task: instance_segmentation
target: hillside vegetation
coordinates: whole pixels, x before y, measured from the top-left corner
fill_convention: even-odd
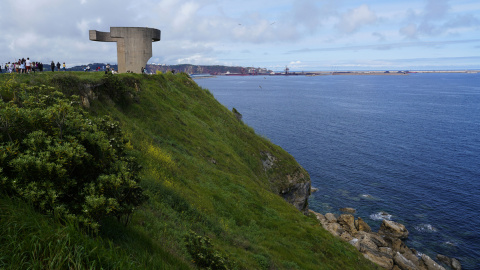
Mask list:
[[[41,132],[45,152],[57,150],[44,145],[62,142],[59,136],[66,136],[67,128],[59,133],[57,127],[47,123],[58,123],[59,104],[69,107],[67,115],[72,115],[70,129],[71,143],[97,145],[88,136],[74,130],[81,129],[98,135],[98,159],[85,161],[72,160],[87,169],[109,169],[93,174],[99,178],[75,177],[82,172],[66,161],[64,165],[73,176],[59,179],[69,179],[68,185],[74,185],[89,181],[90,193],[75,199],[76,204],[69,208],[69,199],[62,201],[61,208],[55,208],[55,196],[36,195],[42,184],[49,181],[43,173],[36,179],[31,174],[28,187],[38,187],[26,195],[23,189],[13,189],[26,173],[7,174],[9,163],[5,161],[0,176],[2,182],[0,196],[0,269],[301,269],[377,269],[351,246],[339,240],[323,229],[315,217],[305,215],[278,194],[289,185],[287,175],[300,174],[309,176],[290,155],[267,139],[256,135],[253,129],[242,123],[238,116],[220,104],[208,90],[201,88],[185,74],[166,74],[152,75],[130,74],[105,75],[101,73],[58,72],[23,75],[0,75],[1,115],[2,146],[18,144],[28,156],[36,154],[28,140],[40,135],[26,135],[27,141],[7,137],[5,119],[6,107],[12,112],[34,106],[24,102],[38,93],[55,96],[55,100],[43,106],[42,110],[51,111],[53,117],[44,116],[45,124],[36,126]],[[67,183],[57,182],[48,186],[53,189]],[[97,211],[95,215],[86,214],[82,209]],[[122,187],[122,195],[117,195],[115,187]],[[275,160],[273,164],[264,166],[267,159]],[[88,129],[78,123],[93,123]],[[48,204],[39,203],[44,198],[50,199]],[[111,148],[102,142],[108,138]],[[5,149],[0,155],[9,156]]]

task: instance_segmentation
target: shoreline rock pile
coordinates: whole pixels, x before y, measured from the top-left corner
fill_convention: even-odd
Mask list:
[[[323,215],[310,210],[317,218],[323,227],[332,234],[351,244],[355,247],[362,253],[364,257],[375,263],[384,269],[395,270],[445,270],[445,268],[436,262],[427,255],[418,253],[416,250],[408,248],[403,240],[407,238],[409,233],[404,225],[396,222],[384,219],[378,232],[373,232],[368,224],[359,216],[356,220],[353,214],[355,210],[351,208],[342,208],[341,211],[348,213],[337,216],[331,213]],[[441,255],[436,258],[447,264],[451,269],[458,270],[462,268],[457,259],[454,259]]]

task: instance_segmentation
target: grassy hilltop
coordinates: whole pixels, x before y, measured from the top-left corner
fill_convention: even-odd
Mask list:
[[[117,122],[123,133],[120,147],[127,157],[134,157],[142,169],[131,177],[140,179],[138,183],[146,197],[129,217],[127,226],[110,215],[95,216],[99,226],[98,233],[86,226],[86,221],[64,218],[33,203],[17,199],[12,192],[0,191],[0,269],[194,269],[199,268],[224,269],[376,269],[355,248],[339,240],[323,229],[314,217],[304,215],[275,192],[282,189],[284,176],[293,171],[305,172],[291,156],[279,147],[259,136],[216,100],[209,91],[200,87],[185,74],[165,74],[157,75],[123,74],[106,76],[102,73],[57,72],[53,73],[22,75],[0,74],[0,94],[5,102],[18,102],[17,111],[28,105],[19,101],[37,91],[60,91],[73,101],[70,106],[79,112],[78,117],[94,118],[110,116],[113,123]],[[265,168],[266,153],[275,157],[274,168]],[[16,139],[3,135],[2,144]],[[1,133],[7,129],[1,114]],[[93,125],[91,131],[102,132]],[[55,116],[55,105],[49,103]],[[3,178],[4,183],[15,180]]]

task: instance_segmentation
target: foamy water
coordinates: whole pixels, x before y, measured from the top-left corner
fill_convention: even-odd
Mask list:
[[[385,212],[379,212],[372,214],[370,216],[369,215],[370,219],[375,220],[390,220],[392,219],[392,215],[389,214]]]

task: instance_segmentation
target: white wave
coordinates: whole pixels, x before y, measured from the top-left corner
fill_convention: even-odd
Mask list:
[[[449,246],[456,247],[457,245],[455,242],[447,241],[442,244]]]
[[[419,225],[418,225],[414,227],[417,231],[422,232],[436,232],[439,230],[430,224],[421,224]]]
[[[361,197],[363,198],[370,199],[374,199],[374,197],[372,195],[368,194],[362,194]]]
[[[393,216],[385,212],[381,211],[382,212],[375,213],[370,215],[370,219],[375,220],[391,220],[392,217]]]

